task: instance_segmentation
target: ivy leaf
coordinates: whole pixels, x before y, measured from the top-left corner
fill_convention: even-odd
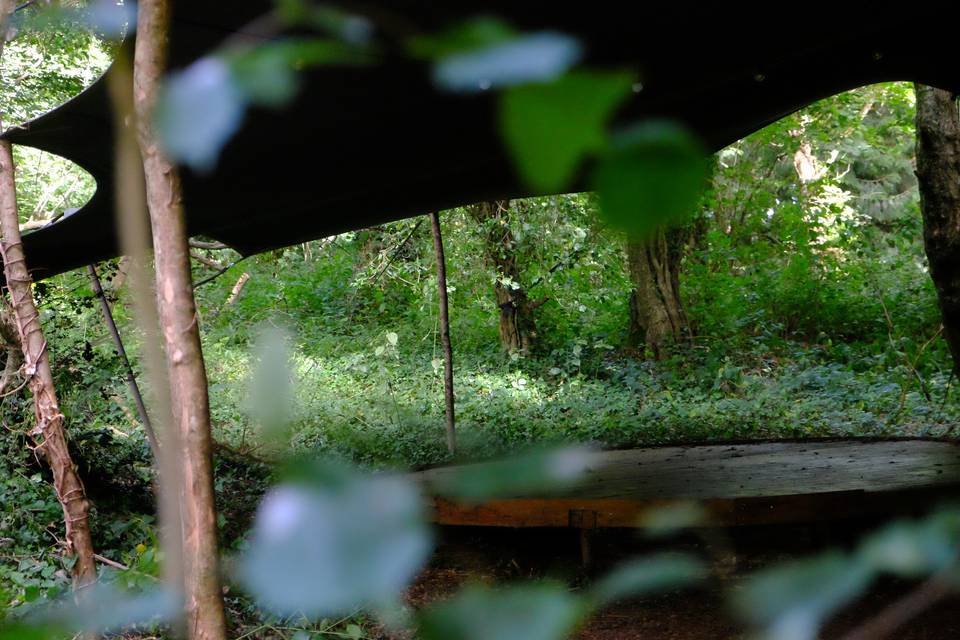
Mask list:
[[[574,72],[548,84],[532,84],[511,89],[502,96],[499,105],[499,128],[521,179],[537,192],[558,192],[568,186],[585,155],[603,150],[607,143],[606,125],[614,111],[631,93],[633,74],[621,72]]]
[[[706,151],[696,138],[685,129],[671,122],[656,121],[641,124],[616,136],[609,151],[604,156],[593,171],[592,185],[599,195],[602,216],[612,226],[640,239],[647,237],[663,225],[680,223],[690,217],[695,211],[709,174],[709,166]]]
[[[585,613],[583,604],[559,584],[543,583],[505,589],[498,591],[482,586],[468,587],[452,600],[430,608],[422,617],[419,634],[426,640],[558,640],[568,636]]]
[[[570,36],[554,32],[541,32],[515,38],[489,47],[450,55],[441,59],[434,67],[434,82],[441,89],[454,92],[476,92],[520,85],[533,82],[545,82],[557,78],[578,62],[582,56],[582,48],[578,40]]]

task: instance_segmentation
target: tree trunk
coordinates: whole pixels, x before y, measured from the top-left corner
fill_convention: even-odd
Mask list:
[[[932,279],[935,285],[943,318],[944,331],[956,368],[960,368],[960,119],[955,95],[949,92],[917,84],[916,143],[917,172],[924,228],[924,242]]]
[[[437,281],[439,300],[439,316],[441,339],[444,355],[444,389],[447,445],[449,453],[454,454],[456,446],[455,431],[455,403],[453,383],[453,357],[450,334],[449,313],[445,259],[439,215],[436,211],[430,214],[431,219],[437,271]]]
[[[21,240],[15,181],[15,169],[11,143],[0,139],[0,250],[15,323],[24,362],[22,370],[33,398],[37,425],[28,433],[35,443],[35,452],[45,458],[52,471],[54,488],[64,513],[66,554],[77,558],[72,571],[74,590],[78,589],[97,581],[93,546],[88,521],[89,501],[68,450],[63,416],[60,410],[53,379],[46,342],[32,294],[32,278],[28,270]],[[15,7],[15,1],[0,0],[0,57],[10,17]],[[4,128],[0,120],[0,132]]]
[[[679,291],[679,271],[689,230],[685,228],[658,230],[652,237],[644,241],[628,240],[627,245],[628,266],[631,280],[634,287],[630,297],[630,314],[629,343],[636,348],[644,344],[658,360],[664,356],[663,348],[668,342],[678,340],[689,328]]]
[[[496,269],[497,277],[494,287],[495,298],[499,311],[499,333],[503,349],[508,352],[526,352],[534,345],[537,335],[533,312],[541,304],[530,301],[525,290],[520,284],[521,271],[517,261],[515,241],[509,225],[510,206],[508,201],[480,202],[467,208],[472,218],[484,228],[485,253],[488,264]]]
[[[167,365],[174,427],[179,435],[181,483],[182,550],[185,620],[188,637],[197,640],[223,640],[227,635],[220,579],[212,464],[212,445],[207,384],[192,286],[188,240],[186,232],[179,172],[161,151],[151,124],[152,112],[166,64],[171,6],[166,0],[144,0],[139,3],[134,69],[134,104],[154,246],[158,309]]]

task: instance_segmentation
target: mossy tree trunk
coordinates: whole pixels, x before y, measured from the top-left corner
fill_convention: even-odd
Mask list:
[[[527,352],[534,346],[537,334],[534,311],[542,302],[531,301],[521,282],[521,271],[516,250],[516,242],[510,227],[510,201],[480,202],[466,209],[477,224],[481,226],[484,237],[485,257],[488,264],[496,270],[497,277],[494,286],[495,299],[499,312],[499,332],[502,348],[508,352]]]
[[[917,98],[916,127],[916,159],[924,232],[924,243],[932,279],[936,289],[943,319],[944,333],[953,356],[955,369],[960,365],[960,115],[957,104],[957,96],[950,92],[918,84],[916,88]]]
[[[0,248],[17,340],[23,359],[21,369],[33,398],[37,424],[28,434],[35,444],[35,453],[46,460],[52,472],[54,489],[64,512],[66,555],[76,558],[72,571],[75,591],[94,582],[97,577],[93,545],[88,519],[90,506],[84,487],[68,449],[64,420],[54,385],[48,347],[34,300],[32,288],[33,281],[28,268],[21,238],[12,146],[7,140],[0,140]],[[0,57],[5,42],[10,18],[17,4],[11,0],[0,0]]]
[[[627,239],[627,255],[630,278],[634,288],[630,296],[630,313],[629,340],[633,347],[646,347],[658,360],[664,356],[663,348],[670,342],[675,341],[688,331],[688,323],[680,295],[679,282],[680,267],[690,231],[686,228],[660,229],[646,240]]]

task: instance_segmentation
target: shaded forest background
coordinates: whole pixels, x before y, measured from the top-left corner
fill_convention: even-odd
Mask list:
[[[664,271],[677,290],[674,312],[684,320],[668,335],[650,339],[649,327],[637,327],[637,260],[647,249],[599,223],[594,195],[576,194],[478,205],[442,213],[455,359],[459,456],[487,457],[539,443],[592,441],[611,447],[711,440],[848,436],[940,436],[950,434],[960,415],[950,388],[955,382],[924,254],[915,172],[915,98],[912,85],[892,83],[858,89],[811,106],[716,154],[711,185],[694,217],[684,228],[657,235],[673,265]],[[199,237],[194,244],[194,280],[209,375],[224,544],[237,547],[269,473],[257,460],[270,460],[279,450],[334,454],[370,467],[426,465],[450,460],[443,433],[442,370],[433,246],[426,216],[246,258]],[[97,506],[93,520],[97,548],[132,569],[127,580],[148,583],[157,572],[149,448],[87,274],[79,270],[35,285],[75,456]],[[0,551],[11,561],[0,564],[0,587],[7,602],[23,603],[64,588],[69,578],[53,552],[59,506],[23,439],[33,420],[28,398],[11,394],[0,407]],[[109,62],[109,50],[87,35],[27,37],[10,44],[5,59],[25,81],[4,85],[8,117],[22,122],[80,92]],[[90,178],[65,161],[27,149],[17,149],[23,229],[39,227],[88,199],[94,187]],[[141,338],[133,321],[123,260],[99,266],[132,360],[140,362]],[[283,376],[293,379],[291,397],[273,383]],[[266,416],[286,415],[280,433]]]

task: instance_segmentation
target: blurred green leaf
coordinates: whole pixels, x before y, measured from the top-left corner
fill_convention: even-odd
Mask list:
[[[541,192],[556,192],[568,187],[585,155],[602,150],[607,143],[606,125],[613,112],[631,93],[633,75],[625,72],[573,72],[549,84],[532,84],[511,89],[502,96],[499,107],[499,122],[500,130],[520,177],[532,188]]]
[[[278,10],[282,19],[288,24],[295,25],[304,25],[329,34],[349,43],[362,44],[369,42],[374,34],[374,25],[370,20],[362,16],[352,14],[329,4],[315,4],[301,0],[278,0]]]
[[[426,640],[558,640],[568,636],[586,612],[582,603],[561,585],[549,583],[541,583],[496,590],[481,586],[468,587],[453,599],[430,608],[421,616],[420,636]]]
[[[45,626],[36,626],[19,623],[14,623],[0,627],[0,640],[49,640],[58,636],[58,629]]]
[[[541,491],[546,492],[558,490],[575,485],[590,468],[590,450],[583,447],[571,447],[557,450],[537,451],[510,459],[439,469],[435,488],[439,493],[469,500],[496,498]]]
[[[57,638],[83,631],[98,634],[115,632],[134,624],[163,622],[172,619],[178,609],[176,598],[172,593],[156,587],[137,592],[131,592],[119,587],[117,582],[101,582],[89,587],[88,597],[78,603],[69,595],[59,600],[34,608],[26,620],[0,630],[0,640],[22,640],[32,638]]]
[[[694,213],[709,176],[708,156],[703,146],[685,129],[671,122],[660,121],[643,123],[615,136],[611,149],[605,154],[593,171],[592,186],[599,194],[602,217],[613,227],[641,239],[646,237],[662,226],[682,223]]]
[[[942,570],[957,561],[960,550],[960,529],[957,511],[943,510],[919,521],[911,522],[896,522],[886,526],[870,536],[861,544],[859,552],[864,561],[878,571],[893,573],[905,577],[921,577]]]
[[[247,403],[247,411],[254,422],[259,425],[268,440],[282,437],[291,418],[294,399],[292,387],[293,379],[293,367],[291,361],[291,342],[287,332],[271,326],[262,330],[254,345],[253,374],[248,384]]]
[[[160,96],[155,115],[157,131],[168,154],[175,160],[202,171],[210,170],[214,165],[222,148],[240,126],[246,107],[247,99],[235,81],[228,65],[220,58],[206,56],[183,70],[172,74],[168,77]]]
[[[430,535],[424,521],[421,501],[416,489],[401,477],[367,476],[334,466],[314,465],[310,471],[302,471],[300,480],[277,487],[266,496],[259,508],[249,551],[241,562],[241,577],[256,599],[269,610],[282,614],[301,614],[311,618],[353,611],[356,607],[386,602],[404,587],[420,568],[430,551]],[[302,479],[312,474],[310,483]]]
[[[646,511],[640,519],[639,524],[649,537],[660,537],[670,535],[679,531],[703,525],[708,519],[709,515],[701,503],[689,500],[685,500]]]
[[[874,575],[870,567],[856,558],[837,552],[830,552],[814,558],[782,565],[764,570],[751,577],[734,596],[733,605],[742,619],[766,631],[766,637],[779,640],[813,640],[825,618],[837,609],[852,601],[866,589]]]
[[[597,606],[603,606],[624,598],[665,591],[689,585],[705,578],[708,572],[703,563],[694,557],[685,554],[665,553],[658,555],[636,559],[620,564],[593,587],[591,594]]]
[[[458,92],[477,92],[495,88],[510,87],[535,82],[547,82],[563,74],[580,60],[583,52],[579,41],[570,36],[554,32],[541,32],[521,36],[486,47],[462,53],[454,53],[444,57],[435,64],[433,77],[435,84],[443,90]]]
[[[451,28],[433,33],[420,35],[410,39],[407,44],[408,51],[415,57],[427,59],[435,59],[485,48],[504,43],[517,37],[517,32],[509,25],[496,17],[482,16],[458,24]]]

